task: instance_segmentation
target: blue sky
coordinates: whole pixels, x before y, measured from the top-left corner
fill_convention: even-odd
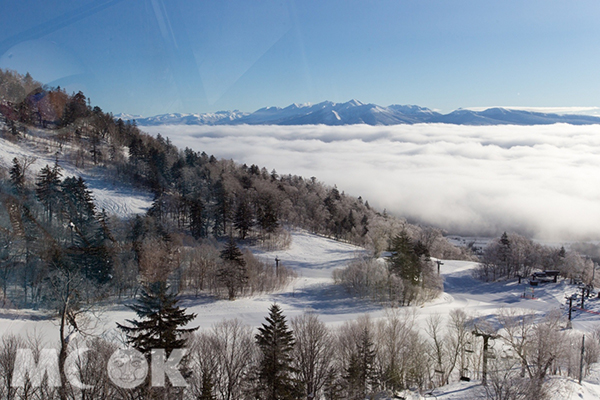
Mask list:
[[[417,104],[447,112],[460,107],[512,106],[531,107],[565,107],[600,106],[600,3],[596,0],[560,1],[455,1],[451,0],[337,1],[281,1],[79,0],[75,1],[1,0],[3,11],[0,15],[0,67],[30,73],[40,81],[72,91],[81,90],[106,111],[148,115],[172,112],[208,112],[233,109],[252,111],[264,106],[332,100],[340,103],[353,98],[382,105],[397,104]]]

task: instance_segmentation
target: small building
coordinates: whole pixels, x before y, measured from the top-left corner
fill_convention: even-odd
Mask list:
[[[560,273],[560,271],[556,270],[545,270],[547,271],[538,272],[534,272],[531,277],[531,281],[534,281],[542,283],[543,282],[552,282],[557,283],[557,279]]]

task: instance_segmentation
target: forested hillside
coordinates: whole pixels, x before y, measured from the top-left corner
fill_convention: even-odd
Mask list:
[[[418,226],[370,207],[368,202],[312,178],[283,174],[258,165],[242,165],[191,149],[178,150],[167,138],[146,135],[132,122],[125,122],[93,106],[82,92],[70,94],[59,88],[44,87],[28,76],[0,70],[0,145],[23,152],[0,151],[0,284],[3,308],[39,308],[51,313],[58,332],[57,369],[58,388],[48,384],[15,386],[8,377],[15,369],[17,348],[41,350],[41,339],[8,334],[0,341],[0,398],[152,398],[266,398],[266,393],[278,393],[276,398],[336,399],[395,398],[420,394],[459,380],[481,379],[480,395],[489,398],[539,399],[551,397],[547,376],[576,377],[581,367],[586,375],[599,354],[596,334],[580,360],[579,333],[564,330],[564,318],[553,310],[569,285],[564,281],[535,291],[545,301],[532,304],[546,313],[538,318],[532,312],[488,309],[509,304],[527,305],[528,284],[524,289],[509,279],[526,276],[539,269],[552,269],[571,280],[594,284],[594,264],[575,252],[542,246],[512,233],[490,242],[476,259],[467,249],[450,246],[439,229]],[[127,343],[148,356],[152,347],[172,349],[189,345],[189,354],[182,363],[188,388],[141,385],[132,392],[116,384],[108,369],[118,341],[90,334],[93,311],[118,302],[130,304],[139,319],[116,321]],[[327,326],[315,313],[304,313],[288,320],[276,304],[257,334],[237,319],[223,319],[205,331],[183,326],[199,316],[210,321],[211,313],[249,313],[248,304],[265,304],[265,296],[231,300],[274,291],[297,310],[311,305],[319,311],[344,314],[346,322],[336,328]],[[112,213],[97,207],[93,189],[99,181],[117,182],[141,193],[151,193],[154,199],[144,214]],[[82,380],[94,384],[85,390],[75,386],[67,375],[67,353],[84,344],[92,354],[75,367]],[[393,306],[376,320],[366,316],[355,319],[351,296],[371,299],[360,304]],[[413,305],[436,308],[438,314],[419,319],[416,309],[394,307]],[[249,248],[264,255],[280,253],[275,265],[253,255]],[[478,346],[484,336],[500,343],[495,349]],[[440,261],[437,272],[430,256],[446,260],[470,258],[476,262]],[[193,313],[177,306],[179,293],[184,294]],[[293,237],[305,244],[285,255]],[[484,314],[474,317],[462,309],[474,306]],[[305,274],[297,288],[290,285],[297,273]],[[94,186],[73,171],[95,177]],[[334,259],[353,250],[355,258]],[[347,290],[336,292],[334,281]],[[290,232],[299,227],[312,233]],[[388,250],[386,261],[376,257]],[[317,262],[306,258],[316,252]]]
[[[32,170],[33,159],[24,156],[5,161],[0,172],[1,203],[0,218],[2,249],[1,279],[4,302],[22,306],[37,305],[52,296],[50,278],[59,271],[82,275],[84,284],[103,290],[103,296],[126,296],[135,294],[141,281],[169,280],[177,289],[197,293],[207,290],[231,298],[256,291],[271,290],[286,281],[286,276],[273,276],[273,267],[260,262],[246,251],[242,274],[236,282],[224,278],[221,238],[227,237],[268,248],[285,247],[289,241],[288,228],[298,228],[364,246],[376,254],[387,249],[391,238],[403,231],[417,244],[432,255],[447,258],[464,257],[460,250],[448,244],[437,229],[416,226],[370,208],[368,201],[350,196],[317,180],[288,174],[284,176],[257,165],[241,165],[190,149],[178,150],[167,138],[150,136],[139,130],[134,122],[125,122],[93,106],[83,93],[68,94],[60,88],[45,87],[31,78],[9,71],[0,71],[1,137],[5,140],[24,146],[34,146],[41,154],[50,155],[56,161],[40,170]],[[83,170],[92,170],[104,177],[153,193],[154,201],[147,213],[131,219],[118,217],[96,208],[93,196],[85,180],[76,176],[65,176],[63,168],[68,165]]]

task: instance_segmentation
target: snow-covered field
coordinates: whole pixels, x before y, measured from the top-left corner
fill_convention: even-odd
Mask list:
[[[364,300],[352,298],[341,289],[333,285],[331,274],[334,269],[345,266],[352,258],[364,251],[358,247],[310,234],[303,231],[296,231],[291,233],[293,241],[289,250],[272,252],[256,251],[257,255],[271,261],[278,257],[282,264],[292,268],[297,272],[298,278],[285,289],[277,293],[239,299],[235,301],[185,297],[182,304],[198,315],[191,325],[206,328],[225,318],[237,318],[249,325],[256,327],[263,323],[270,304],[277,301],[289,318],[308,310],[316,311],[322,320],[332,327],[369,312],[373,318],[383,317],[385,310],[380,306]],[[522,298],[523,293],[531,294],[531,287],[512,281],[504,283],[481,283],[470,276],[477,263],[445,260],[441,270],[444,280],[444,293],[437,299],[417,308],[417,323],[423,326],[426,318],[433,313],[446,317],[451,309],[460,308],[470,315],[484,318],[505,307],[518,307],[542,313],[557,309],[566,313],[564,297],[574,292],[575,288],[564,282],[546,284],[534,289],[534,299]],[[0,314],[0,333],[41,334],[44,339],[50,342],[57,339],[57,327],[55,322],[34,311],[7,310]],[[582,386],[567,378],[555,378],[553,389],[556,399],[600,399],[600,367],[596,366]],[[451,400],[484,398],[483,388],[476,382],[460,382],[436,389],[433,393],[437,399]],[[116,322],[135,317],[133,313],[121,304],[103,308],[95,325],[98,332],[114,332]],[[574,315],[573,328],[587,333],[600,325],[600,315],[577,311]],[[586,302],[586,308],[600,312],[600,299],[591,299]]]

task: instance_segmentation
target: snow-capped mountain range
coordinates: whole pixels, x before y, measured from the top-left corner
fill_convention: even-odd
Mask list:
[[[426,123],[442,123],[462,125],[500,125],[504,124],[529,125],[564,123],[576,125],[600,124],[600,117],[584,115],[562,115],[503,108],[491,108],[481,111],[475,111],[467,109],[459,109],[447,114],[442,114],[427,108],[414,105],[391,105],[386,107],[373,104],[365,104],[355,99],[345,103],[336,103],[328,101],[316,104],[293,104],[285,108],[275,107],[264,107],[252,113],[237,111],[220,111],[215,113],[193,114],[165,114],[149,117],[134,116],[126,114],[119,114],[114,117],[126,120],[135,120],[138,125],[146,126],[167,125],[239,125],[243,124],[254,125],[351,125],[356,124],[379,125],[388,125]]]

